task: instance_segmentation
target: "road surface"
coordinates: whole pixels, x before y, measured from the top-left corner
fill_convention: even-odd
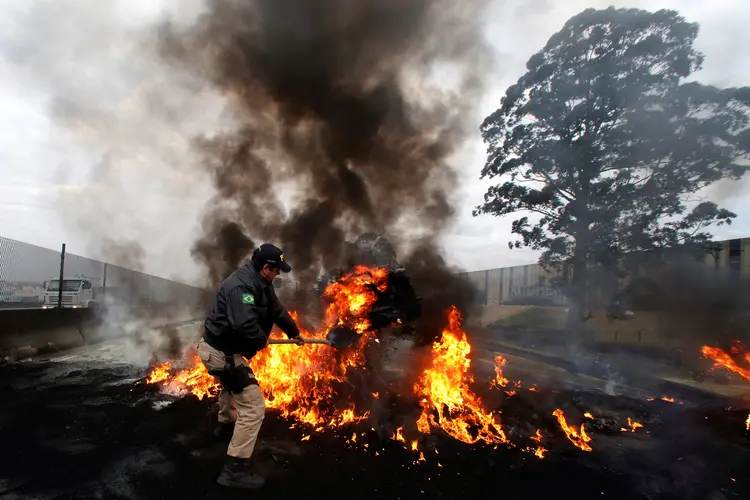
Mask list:
[[[440,453],[427,453],[425,462],[389,438],[391,422],[386,419],[334,432],[312,433],[269,412],[262,428],[258,468],[269,480],[265,488],[253,493],[225,489],[215,483],[227,445],[212,435],[215,413],[213,402],[189,397],[176,399],[159,393],[156,388],[139,383],[148,365],[152,347],[119,340],[36,359],[0,365],[0,396],[5,405],[0,416],[0,453],[5,459],[0,472],[0,499],[72,499],[303,498],[463,499],[499,498],[728,499],[750,498],[750,457],[747,438],[741,427],[745,414],[715,404],[710,406],[685,399],[681,405],[646,400],[639,395],[608,394],[593,382],[528,390],[533,381],[502,402],[503,418],[511,439],[526,431],[526,421],[543,428],[548,452],[543,461],[516,448],[468,445],[438,434],[426,438]],[[588,408],[598,419],[588,424],[593,452],[579,451],[566,440],[551,412],[559,406],[571,415]],[[514,364],[519,373],[558,383],[567,376],[555,367],[509,355],[509,374]],[[644,423],[644,432],[621,432],[619,427],[630,416]],[[195,339],[195,325],[180,328],[181,339]]]

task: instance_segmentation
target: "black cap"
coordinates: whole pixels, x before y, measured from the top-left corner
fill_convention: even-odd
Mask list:
[[[286,273],[291,272],[291,267],[288,263],[284,261],[284,255],[282,250],[274,245],[269,243],[264,243],[254,250],[253,255],[253,260],[261,266],[268,263],[270,267],[277,268]]]

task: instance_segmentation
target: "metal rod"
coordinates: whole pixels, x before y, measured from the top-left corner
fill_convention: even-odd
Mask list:
[[[63,287],[64,283],[63,278],[64,280],[64,265],[66,249],[66,244],[63,242],[60,258],[59,284],[58,295],[58,303],[57,307],[62,308]]]
[[[270,339],[267,344],[293,344],[297,342],[292,339]],[[320,344],[331,345],[330,341],[323,339],[305,339],[305,344]]]
[[[108,264],[105,262],[103,266],[103,278],[101,288],[101,301],[102,303],[105,297],[106,297],[107,279],[107,274]]]

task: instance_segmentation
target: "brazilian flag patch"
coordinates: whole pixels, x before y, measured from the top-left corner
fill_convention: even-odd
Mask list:
[[[245,304],[254,305],[255,303],[255,299],[253,294],[243,294],[242,297],[242,303]]]

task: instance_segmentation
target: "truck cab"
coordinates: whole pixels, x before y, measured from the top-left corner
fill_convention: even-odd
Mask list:
[[[61,307],[72,308],[92,308],[97,305],[92,280],[82,277],[64,278],[62,281],[62,299]],[[60,283],[60,279],[53,279],[45,282],[44,302],[42,307],[44,309],[57,307],[59,303]]]

